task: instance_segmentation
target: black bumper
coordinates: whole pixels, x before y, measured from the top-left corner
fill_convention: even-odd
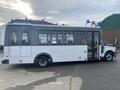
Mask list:
[[[2,64],[9,64],[9,60],[7,58],[6,60],[2,60]]]

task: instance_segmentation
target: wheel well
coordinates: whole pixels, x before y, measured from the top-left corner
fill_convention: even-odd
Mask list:
[[[37,58],[42,57],[40,56],[45,56],[49,58],[50,59],[48,59],[51,64],[52,62],[52,58],[50,54],[46,53],[41,53],[37,55],[36,56],[34,60],[34,63],[37,63]]]
[[[112,51],[110,50],[105,53],[106,56],[106,53],[112,53],[113,55],[113,57],[115,53]]]

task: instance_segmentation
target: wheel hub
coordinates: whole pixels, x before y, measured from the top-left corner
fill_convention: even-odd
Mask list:
[[[112,57],[109,53],[107,56],[107,60],[111,60],[112,58]]]

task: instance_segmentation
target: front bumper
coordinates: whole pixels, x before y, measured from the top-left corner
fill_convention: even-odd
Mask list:
[[[2,64],[9,64],[9,60],[7,59],[3,60],[2,59]]]

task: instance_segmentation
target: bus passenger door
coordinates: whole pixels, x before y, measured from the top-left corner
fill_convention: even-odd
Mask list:
[[[88,60],[99,60],[99,32],[88,32]]]

